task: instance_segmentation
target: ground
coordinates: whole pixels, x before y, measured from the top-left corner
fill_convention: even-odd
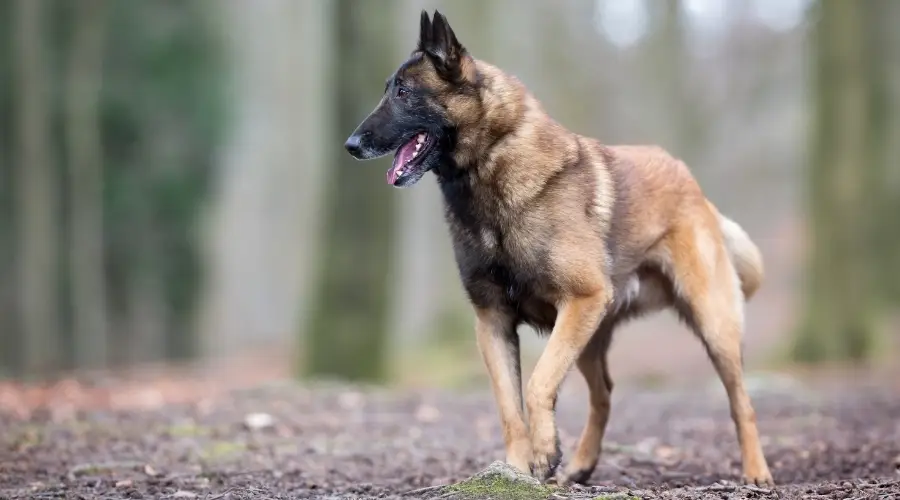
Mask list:
[[[484,387],[469,390],[383,389],[324,383],[265,382],[241,389],[149,404],[37,405],[30,409],[15,403],[12,386],[0,387],[0,498],[312,498],[331,499],[432,497],[445,490],[413,490],[462,481],[503,458],[502,439],[492,399]],[[588,486],[563,490],[541,489],[538,498],[602,499],[616,493],[623,498],[899,498],[900,490],[900,387],[896,378],[883,375],[859,379],[843,376],[803,378],[751,375],[749,381],[766,453],[778,486],[774,489],[738,487],[739,453],[723,392],[716,381],[652,388],[623,384],[616,386],[605,453]],[[587,411],[583,386],[570,379],[560,396],[557,412],[566,461]],[[60,389],[63,393],[78,393],[74,386]],[[517,492],[513,498],[534,498]]]

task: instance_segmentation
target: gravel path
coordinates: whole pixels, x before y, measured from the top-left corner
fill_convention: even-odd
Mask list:
[[[0,412],[0,498],[292,498],[398,498],[411,490],[460,481],[503,458],[502,439],[493,402],[488,392],[414,391],[395,392],[325,384],[305,388],[290,384],[271,384],[187,405],[170,405],[151,411],[90,411],[59,419],[37,414],[24,419]],[[828,498],[861,499],[900,498],[900,390],[883,385],[821,384],[819,388],[767,379],[752,391],[764,446],[778,487],[773,490],[737,486],[739,454],[723,391],[716,383],[655,391],[616,386],[604,457],[587,487],[556,491],[550,498],[589,499],[617,492],[645,498]],[[558,417],[566,462],[587,411],[582,387],[569,383],[559,398]]]

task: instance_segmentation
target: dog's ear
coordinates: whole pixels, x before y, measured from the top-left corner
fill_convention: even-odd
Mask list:
[[[421,13],[420,22],[420,31],[417,49],[426,53],[426,47],[430,46],[432,35],[432,24],[427,11],[423,9]]]
[[[459,81],[463,75],[463,59],[466,55],[466,49],[460,44],[445,17],[436,10],[431,22],[428,18],[427,13],[423,11],[421,18],[419,48],[427,55],[434,65],[440,76],[450,81]]]

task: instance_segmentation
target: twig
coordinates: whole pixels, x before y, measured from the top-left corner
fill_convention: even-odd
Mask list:
[[[694,488],[697,491],[707,491],[728,492],[732,492],[736,490],[738,486],[719,484],[713,484],[711,485]]]
[[[219,500],[223,498],[227,495],[234,491],[237,488],[231,487],[230,487],[221,493],[211,497],[207,497],[207,500]]]
[[[772,493],[772,489],[762,488],[752,485],[744,485],[743,488],[744,489],[757,493],[761,494],[765,494],[767,495]]]
[[[411,490],[401,494],[403,496],[411,496],[415,495],[416,496],[424,494],[431,493],[438,491],[446,487],[445,485],[434,486],[421,488],[413,490]]]
[[[84,475],[94,470],[99,471],[109,471],[119,469],[136,469],[144,464],[140,462],[102,462],[100,463],[92,463],[80,464],[73,467],[68,471],[67,476],[70,481],[76,481],[79,475]]]

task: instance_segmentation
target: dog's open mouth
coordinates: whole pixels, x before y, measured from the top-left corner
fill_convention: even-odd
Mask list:
[[[423,132],[417,134],[397,150],[391,167],[387,172],[387,182],[391,185],[402,185],[404,180],[411,179],[416,179],[424,173],[421,172],[422,164],[433,143],[432,138],[427,134]]]

